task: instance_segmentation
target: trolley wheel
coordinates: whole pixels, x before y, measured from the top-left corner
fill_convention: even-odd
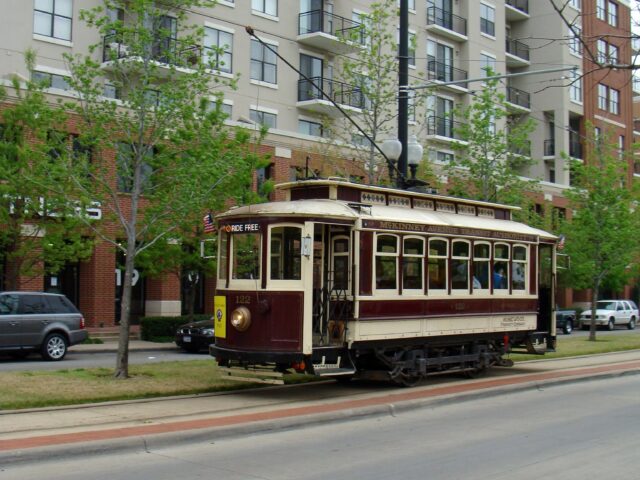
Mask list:
[[[404,387],[410,388],[416,386],[424,377],[421,375],[412,375],[402,373],[395,378],[393,378],[393,382],[398,385]]]

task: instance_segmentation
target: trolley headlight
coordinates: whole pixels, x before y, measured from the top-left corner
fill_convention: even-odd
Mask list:
[[[241,332],[246,331],[249,327],[251,323],[251,313],[247,307],[242,306],[237,308],[232,312],[231,317],[231,323],[234,328]]]

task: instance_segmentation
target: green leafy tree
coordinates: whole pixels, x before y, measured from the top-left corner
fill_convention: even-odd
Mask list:
[[[55,129],[65,124],[65,115],[49,103],[43,91],[43,85],[30,81],[23,83],[15,77],[10,88],[0,88],[0,100],[5,106],[0,112],[0,220],[0,241],[1,261],[5,263],[2,282],[5,289],[20,289],[19,281],[21,276],[34,276],[46,273],[57,273],[67,262],[85,259],[90,256],[93,244],[92,238],[84,228],[80,216],[86,214],[63,195],[51,193],[47,186],[58,181],[46,168],[73,147],[70,138]],[[34,62],[34,54],[29,50],[26,54],[27,67],[31,72]]]
[[[596,139],[584,163],[577,161],[571,161],[572,188],[565,193],[570,202],[570,206],[574,213],[571,219],[564,225],[563,230],[566,240],[566,253],[571,257],[571,267],[567,273],[574,288],[590,289],[591,319],[589,340],[596,341],[595,309],[597,300],[603,288],[618,290],[624,286],[634,272],[632,266],[639,253],[637,238],[640,233],[639,212],[637,208],[638,195],[637,188],[627,182],[628,163],[619,153],[616,146],[609,143],[602,139]]]
[[[523,192],[535,190],[536,181],[524,179],[521,175],[532,162],[530,155],[528,136],[534,131],[535,123],[529,118],[511,114],[504,94],[499,91],[498,80],[487,80],[482,88],[476,93],[471,104],[454,112],[453,117],[457,122],[454,132],[460,141],[454,144],[456,154],[453,160],[445,168],[450,183],[449,192],[459,196],[526,207],[527,198]],[[524,208],[522,212],[530,212],[529,208]],[[487,71],[487,76],[493,75],[492,71]],[[497,127],[504,123],[504,128]]]
[[[261,139],[244,130],[225,127],[219,86],[233,86],[233,81],[224,81],[216,72],[225,68],[224,48],[203,48],[203,28],[188,24],[187,13],[194,8],[215,6],[209,0],[175,0],[159,3],[153,0],[106,0],[105,5],[80,12],[80,17],[103,37],[101,42],[91,47],[87,55],[66,55],[65,59],[72,74],[70,85],[77,92],[78,100],[65,106],[80,118],[82,132],[79,141],[91,154],[79,159],[67,158],[56,166],[66,180],[60,187],[78,203],[100,202],[106,219],[98,225],[88,224],[99,238],[111,244],[124,258],[119,344],[116,361],[115,378],[127,378],[132,280],[137,264],[169,264],[180,257],[172,246],[181,245],[185,237],[196,233],[205,213],[223,208],[230,201],[253,201],[248,195],[256,168],[263,164],[264,158],[256,154],[253,144]]]

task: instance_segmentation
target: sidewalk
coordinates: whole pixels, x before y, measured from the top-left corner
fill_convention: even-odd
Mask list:
[[[409,389],[393,388],[387,385],[354,382],[347,387],[330,382],[282,387],[275,387],[214,394],[41,409],[26,411],[0,412],[0,467],[11,462],[20,462],[47,457],[125,449],[132,451],[173,444],[178,441],[210,441],[224,436],[248,434],[305,424],[334,421],[366,415],[394,415],[402,410],[455,401],[465,401],[482,396],[500,395],[562,383],[640,373],[640,350],[566,359],[543,360],[518,364],[512,368],[495,368],[487,378],[472,380],[459,379],[453,376],[435,377],[418,387]]]

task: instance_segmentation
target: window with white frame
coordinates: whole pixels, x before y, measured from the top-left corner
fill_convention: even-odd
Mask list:
[[[510,249],[509,244],[499,243],[494,244],[493,285],[493,290],[504,290],[509,288],[509,271]]]
[[[405,237],[403,240],[403,290],[423,290],[423,261],[425,250],[424,245],[425,243],[423,238],[413,237]]]
[[[598,62],[601,63],[605,63],[607,60],[607,54],[608,46],[607,42],[601,39],[597,39],[597,53],[596,57]]]
[[[625,136],[621,135],[618,138],[618,153],[619,159],[622,159],[624,155],[625,147]]]
[[[396,290],[398,287],[397,281],[398,259],[399,250],[398,249],[398,237],[394,235],[388,235],[384,234],[376,236],[375,272],[375,286],[377,290]]]
[[[34,33],[36,34],[63,40],[70,41],[72,33],[72,25],[73,7],[72,0],[35,0],[34,7]]]
[[[448,241],[443,239],[429,239],[428,262],[428,287],[430,291],[437,290],[447,290],[448,274]]]
[[[252,0],[252,10],[272,16],[277,17],[278,15],[278,0]]]
[[[606,0],[597,0],[596,3],[596,17],[601,20],[606,20]]]
[[[620,114],[620,91],[615,89],[611,88],[609,90],[609,112],[618,115]]]
[[[570,29],[569,34],[570,37],[569,42],[569,49],[571,54],[578,56],[582,56],[582,44],[580,40],[581,30],[581,26],[573,26],[573,29]]]
[[[368,28],[371,24],[370,18],[365,13],[357,11],[352,11],[352,22],[359,24],[356,42],[362,45],[367,45],[370,43],[370,39],[367,35]]]
[[[277,57],[275,53],[259,42],[255,40],[251,40],[251,79],[273,84],[277,84]],[[277,52],[277,46],[270,45],[270,48]]]
[[[571,83],[569,87],[570,99],[572,102],[582,103],[582,72],[574,70],[572,72],[572,79]]]
[[[416,9],[416,1],[414,0],[408,0],[408,6],[409,10],[415,11]],[[397,0],[397,4],[399,8],[400,6],[401,0]]]
[[[526,282],[528,269],[527,252],[527,247],[519,245],[513,247],[511,280],[512,291],[524,291],[526,287]]]
[[[321,123],[307,120],[299,119],[298,122],[298,132],[302,134],[321,137],[323,136],[323,127]]]
[[[458,240],[454,240],[452,243],[451,271],[452,279],[452,290],[469,290],[470,253],[470,244],[468,241]]]
[[[490,255],[491,249],[489,243],[479,242],[475,242],[473,249],[473,281],[472,285],[474,290],[489,290]]]
[[[616,45],[610,44],[608,46],[608,62],[615,65],[619,62],[619,49]]]
[[[46,88],[53,88],[67,91],[72,90],[68,82],[69,77],[63,75],[46,72],[38,71],[32,71],[32,81],[40,84]]]
[[[409,66],[415,67],[416,61],[416,48],[415,50],[416,42],[416,34],[413,32],[408,32],[408,53],[407,57]],[[399,28],[397,31],[398,47],[399,52],[400,33]]]
[[[495,8],[481,2],[480,7],[480,26],[481,32],[491,36],[495,36]]]
[[[608,87],[604,85],[600,84],[598,86],[598,108],[602,110],[607,110],[608,108]]]
[[[581,10],[581,0],[570,0],[569,5],[575,9],[579,11]]]
[[[261,125],[265,126],[269,128],[277,128],[277,114],[255,109],[250,109],[250,119],[255,122]]]
[[[482,71],[484,76],[489,76],[488,73],[490,70],[494,75],[496,71],[496,58],[492,56],[485,54],[481,53],[480,58],[480,67]]]
[[[608,4],[608,23],[612,26],[617,27],[618,23],[618,6],[615,2],[609,1]]]
[[[210,63],[213,68],[222,72],[232,73],[232,56],[233,34],[228,32],[210,27],[205,27],[204,34],[204,47],[203,54],[206,62]]]

